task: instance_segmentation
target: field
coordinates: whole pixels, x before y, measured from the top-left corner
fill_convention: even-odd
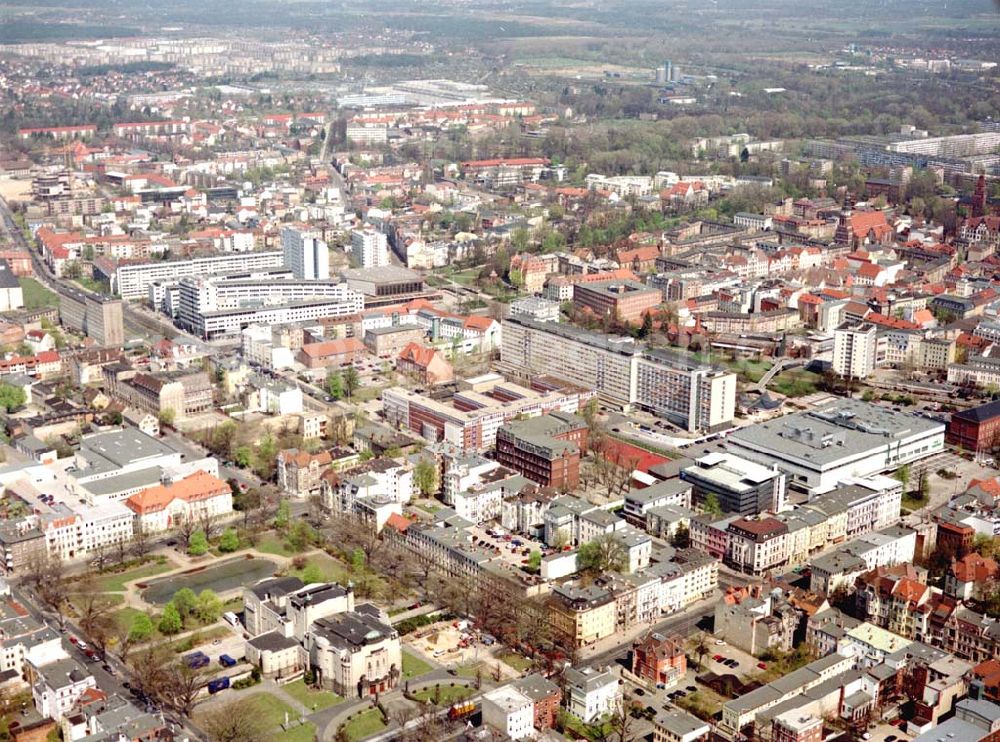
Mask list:
[[[363,712],[350,721],[342,727],[342,728],[348,740],[360,740],[372,735],[384,729],[386,725],[379,710],[374,708]]]
[[[789,397],[801,397],[818,392],[818,383],[821,378],[819,374],[801,369],[792,369],[778,374],[768,385],[769,389]]]
[[[402,658],[403,678],[408,679],[424,675],[432,671],[432,666],[418,657],[406,651],[402,651]]]
[[[59,303],[58,295],[46,288],[35,279],[27,277],[22,277],[18,279],[21,286],[25,308],[31,310],[49,307],[58,307]]]
[[[344,699],[331,691],[317,690],[306,686],[302,679],[282,686],[284,691],[308,708],[318,710],[341,703]]]
[[[459,686],[441,686],[437,692],[439,706],[450,705],[466,698],[473,693],[473,689],[465,686]],[[435,687],[429,687],[413,694],[416,699],[422,702],[433,701],[435,697]]]

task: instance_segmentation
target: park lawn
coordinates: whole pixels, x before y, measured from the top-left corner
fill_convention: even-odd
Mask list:
[[[344,584],[351,580],[351,575],[348,566],[339,560],[325,553],[321,552],[309,556],[305,567],[301,570],[291,570],[289,574],[302,578],[304,572],[307,567],[311,565],[318,567],[322,574],[324,581],[333,582]]]
[[[174,569],[175,565],[169,561],[165,563],[153,563],[120,573],[112,573],[101,576],[97,581],[97,589],[103,592],[125,592],[125,583],[135,580],[156,576]]]
[[[473,694],[473,689],[468,686],[440,686],[439,701],[437,705],[451,705],[468,697]],[[434,687],[429,687],[413,694],[413,697],[422,702],[433,701],[435,695],[435,691]]]
[[[787,397],[801,397],[818,392],[818,383],[821,378],[819,374],[801,369],[792,369],[778,374],[769,384],[769,388]]]
[[[373,735],[382,730],[387,726],[384,721],[380,712],[376,707],[363,712],[348,722],[342,727],[348,739],[353,740],[360,740]]]
[[[285,540],[274,534],[272,534],[260,540],[255,548],[261,552],[286,557],[291,557],[301,552],[290,549]]]
[[[246,700],[252,707],[254,714],[260,718],[263,726],[269,729],[278,727],[285,722],[285,713],[291,719],[298,718],[299,714],[290,706],[276,696],[266,692],[259,692],[249,696]]]
[[[19,280],[22,290],[24,305],[25,309],[32,310],[48,307],[57,307],[59,303],[58,295],[46,288],[35,279],[27,277],[20,277]]]
[[[483,677],[487,677],[489,673],[483,662],[475,662],[458,667],[456,670],[457,675],[461,677],[474,678],[479,670]]]
[[[757,383],[764,374],[774,365],[766,361],[758,361],[742,360],[728,363],[728,367],[747,381],[753,383]]]
[[[301,679],[294,682],[281,686],[284,691],[308,708],[318,710],[344,702],[344,698],[330,691],[314,689],[305,685],[304,681]]]
[[[277,734],[269,735],[269,739],[279,742],[313,742],[316,738],[316,727],[311,723],[307,722],[291,729]]]
[[[124,606],[113,613],[113,615],[118,625],[125,629],[130,628],[135,617],[142,614],[149,615],[153,625],[153,632],[150,639],[161,638],[157,627],[161,616],[150,613],[128,606]]]
[[[421,676],[431,672],[433,669],[431,665],[422,659],[411,653],[404,650],[402,653],[402,660],[403,678],[408,679]]]
[[[524,672],[532,666],[532,661],[515,652],[508,652],[500,656],[500,659],[510,667],[520,672]]]
[[[239,613],[243,611],[244,607],[242,597],[235,597],[228,600],[223,603],[222,612],[224,613],[228,612]]]

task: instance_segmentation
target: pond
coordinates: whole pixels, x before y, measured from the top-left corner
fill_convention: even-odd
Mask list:
[[[149,604],[162,605],[167,603],[178,590],[186,587],[198,593],[207,588],[217,593],[222,593],[254,583],[272,575],[278,566],[276,562],[266,559],[257,557],[249,559],[235,559],[163,578],[150,580],[141,594],[143,599]]]

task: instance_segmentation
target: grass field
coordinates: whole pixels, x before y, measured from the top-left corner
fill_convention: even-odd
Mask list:
[[[313,742],[316,738],[316,726],[308,722],[286,731],[271,735],[267,738],[276,742]]]
[[[457,668],[457,676],[468,678],[475,678],[477,671],[481,671],[483,677],[489,676],[489,670],[484,663],[474,662],[469,664],[463,665]]]
[[[418,657],[406,651],[402,651],[402,660],[403,678],[408,679],[421,676],[432,671],[432,666]]]
[[[302,552],[291,550],[283,539],[276,535],[272,534],[261,539],[257,544],[255,548],[262,553],[271,554],[286,557],[290,557]]]
[[[773,364],[766,361],[760,361],[743,360],[727,363],[728,368],[736,373],[744,380],[753,383],[757,383],[764,374]]]
[[[288,713],[289,718],[295,718],[299,716],[293,708],[275,696],[268,693],[256,693],[245,699],[255,716],[260,718],[263,726],[269,729],[279,727],[285,720],[285,714]]]
[[[330,691],[318,690],[306,686],[302,679],[282,686],[284,691],[308,708],[318,710],[344,702],[344,698]]]
[[[373,708],[361,713],[342,727],[347,738],[351,740],[360,740],[372,735],[384,729],[386,725],[379,710]]]
[[[818,392],[818,384],[821,378],[819,374],[801,369],[792,369],[778,374],[768,385],[769,389],[789,397],[801,397]]]
[[[523,672],[531,667],[532,663],[530,660],[521,655],[514,652],[509,652],[500,656],[500,659],[510,667],[520,672]]]
[[[441,706],[453,704],[466,698],[474,692],[472,688],[457,685],[455,686],[441,686],[439,690],[439,699],[437,705]],[[435,690],[433,686],[422,690],[413,694],[416,699],[422,702],[433,701],[435,694]]]
[[[350,570],[344,563],[325,553],[318,553],[308,556],[306,568],[301,570],[291,570],[290,574],[301,578],[304,572],[307,567],[314,565],[320,569],[324,581],[333,582],[337,582],[341,584],[345,584],[351,579]]]
[[[126,583],[138,579],[148,578],[162,574],[175,568],[174,564],[168,562],[164,564],[153,563],[120,573],[105,574],[97,579],[97,588],[103,592],[124,592]]]
[[[18,279],[21,286],[25,309],[32,310],[47,307],[58,307],[59,303],[58,295],[46,288],[34,278],[22,277]]]

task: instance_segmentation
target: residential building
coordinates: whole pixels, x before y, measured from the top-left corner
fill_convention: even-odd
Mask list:
[[[810,561],[810,591],[822,595],[829,595],[843,586],[850,586],[862,574],[880,567],[887,567],[912,562],[916,551],[917,531],[899,526],[891,526],[858,538]]]
[[[696,362],[682,354],[656,350],[643,350],[643,346],[630,338],[611,336],[585,330],[563,323],[541,323],[519,317],[510,317],[502,323],[504,337],[501,367],[524,378],[531,378],[543,374],[595,392],[606,402],[625,408],[635,405],[664,417],[688,430],[716,430],[729,427],[735,413],[735,375]]]
[[[17,276],[12,270],[6,259],[0,258],[0,312],[6,312],[21,309],[24,305],[22,288]]]
[[[85,667],[75,660],[63,654],[62,657],[37,665],[29,660],[27,673],[31,686],[35,709],[42,718],[51,718],[58,722],[71,712],[78,702],[88,694],[99,693],[95,678]]]
[[[834,336],[833,370],[842,377],[853,379],[866,379],[879,364],[878,353],[878,334],[876,325],[866,322],[844,323],[835,329]]]
[[[291,270],[297,280],[304,281],[325,281],[330,279],[328,246],[317,231],[295,226],[287,226],[281,230],[283,263],[285,267]]]
[[[352,261],[361,268],[378,268],[390,265],[387,237],[370,224],[366,224],[363,228],[351,230],[351,253]]]
[[[364,343],[356,337],[348,337],[339,339],[303,344],[295,355],[295,360],[309,369],[340,368],[351,364],[365,356],[366,350]]]
[[[454,369],[441,353],[433,348],[424,346],[417,342],[410,342],[400,353],[396,359],[396,370],[405,375],[415,378],[422,384],[430,386],[454,382]]]
[[[554,634],[569,646],[580,647],[592,645],[599,640],[612,635],[616,629],[616,609],[614,596],[607,591],[595,586],[583,588],[570,584],[554,586],[549,600],[550,622]]]
[[[169,416],[172,423],[179,423],[210,410],[213,405],[213,386],[207,373],[203,371],[179,371],[154,375],[141,372],[125,364],[116,364],[102,369],[107,393],[130,406],[164,419]]]
[[[763,517],[758,519],[740,518],[731,522],[728,527],[729,538],[724,561],[728,566],[744,573],[759,576],[782,567],[789,561],[788,526],[774,517]]]
[[[533,674],[517,680],[513,681],[512,686],[533,701],[534,727],[540,730],[551,728],[555,723],[562,698],[562,692],[557,684],[539,674]]]
[[[322,473],[332,465],[332,458],[329,452],[324,450],[314,454],[307,451],[295,449],[287,449],[279,452],[277,459],[277,465],[278,485],[283,491],[296,497],[307,497],[320,494]]]
[[[484,693],[481,700],[481,708],[483,724],[501,733],[505,739],[517,740],[535,736],[535,713],[533,700],[513,686],[513,685],[500,687]]]
[[[714,634],[733,646],[753,655],[758,655],[767,650],[786,652],[793,650],[802,615],[779,588],[771,591],[755,590],[745,594],[734,593],[726,595],[722,601],[716,604]]]
[[[634,642],[632,648],[632,665],[631,670],[633,674],[655,686],[663,685],[672,686],[684,678],[687,668],[686,656],[681,638],[669,638],[655,631],[651,631]]]
[[[565,693],[564,701],[567,711],[586,723],[592,723],[617,711],[621,703],[621,690],[616,675],[609,669],[586,667],[579,669],[575,667],[569,667],[564,671]]]
[[[709,739],[711,728],[708,723],[679,708],[670,706],[658,711],[653,720],[653,742],[704,742]]]
[[[365,332],[364,343],[368,351],[379,358],[392,358],[398,356],[410,343],[419,343],[424,340],[425,332],[421,327],[410,325],[401,325],[399,326],[382,327],[369,329]]]

